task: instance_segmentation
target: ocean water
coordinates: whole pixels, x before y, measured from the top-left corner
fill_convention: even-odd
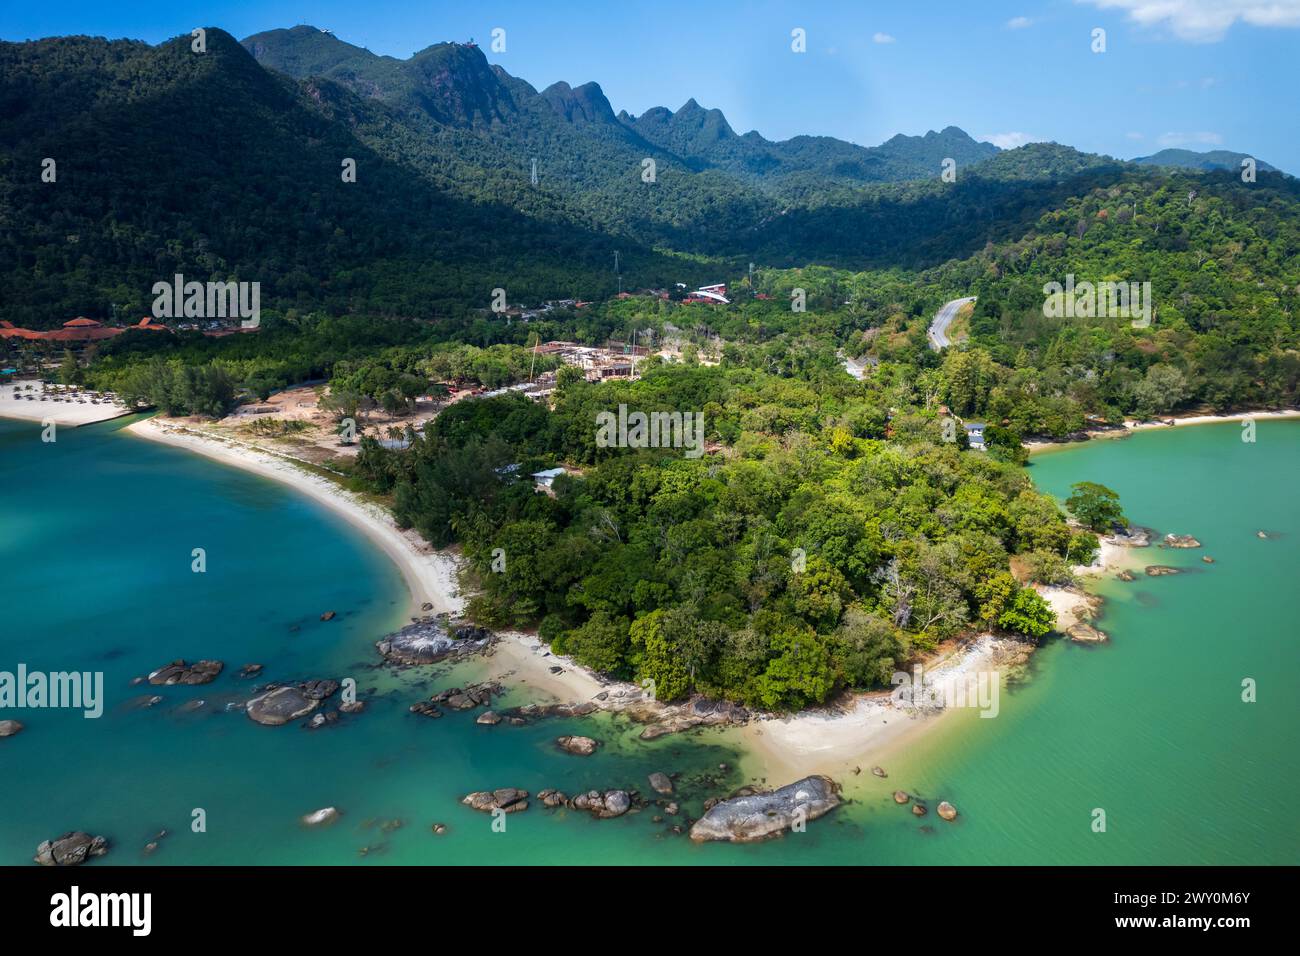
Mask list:
[[[0,669],[103,671],[105,706],[98,720],[61,710],[0,710],[27,728],[0,743],[0,864],[25,864],[41,840],[75,828],[107,836],[114,846],[103,862],[123,864],[754,863],[1296,863],[1300,852],[1292,805],[1300,780],[1300,658],[1293,600],[1300,564],[1300,514],[1293,491],[1300,461],[1300,422],[1262,422],[1255,445],[1242,445],[1238,425],[1171,429],[1035,455],[1030,473],[1043,489],[1064,498],[1074,480],[1098,480],[1119,491],[1131,519],[1161,530],[1194,533],[1206,546],[1200,551],[1147,550],[1151,562],[1186,567],[1183,576],[1102,582],[1110,644],[1091,649],[1054,641],[1036,655],[1025,679],[1008,688],[996,720],[959,711],[884,759],[891,778],[844,780],[850,803],[797,834],[755,846],[694,845],[646,811],[610,821],[539,807],[506,817],[505,833],[458,801],[468,791],[506,786],[565,789],[640,787],[651,770],[681,773],[679,801],[696,817],[703,799],[746,783],[747,759],[714,730],[639,742],[639,728],[609,716],[480,728],[473,712],[429,720],[406,713],[410,702],[474,676],[475,666],[400,671],[381,665],[372,642],[403,622],[408,600],[398,571],[340,518],[283,486],[122,432],[120,422],[60,432],[56,444],[42,444],[38,426],[0,420]],[[324,730],[258,726],[236,709],[255,685],[234,675],[248,661],[266,665],[262,680],[354,677],[368,710]],[[133,688],[130,680],[178,657],[222,659],[228,668],[215,683],[199,687]],[[915,818],[888,797],[900,788],[959,806],[957,822]],[[588,733],[606,744],[589,759],[559,753],[553,739],[563,733]],[[301,827],[300,815],[332,804],[343,816],[327,829]],[[1258,681],[1258,702],[1242,703],[1241,681]],[[206,550],[207,572],[191,571],[193,548]],[[152,856],[142,848],[161,828],[169,832]],[[163,702],[141,708],[138,697],[157,693]],[[1098,810],[1105,811],[1105,832],[1093,831]],[[527,700],[514,690],[503,705]]]

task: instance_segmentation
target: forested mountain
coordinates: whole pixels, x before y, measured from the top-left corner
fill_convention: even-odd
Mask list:
[[[1162,150],[1150,156],[1135,158],[1132,162],[1139,165],[1170,167],[1201,170],[1228,170],[1240,172],[1243,161],[1249,158],[1255,158],[1257,171],[1277,171],[1275,167],[1255,157],[1250,157],[1246,154],[1223,150],[1217,150],[1202,152],[1173,148]]]

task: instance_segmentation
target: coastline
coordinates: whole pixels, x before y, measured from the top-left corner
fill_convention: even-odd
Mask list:
[[[1134,420],[1125,420],[1122,427],[1085,429],[1081,434],[1087,437],[1082,439],[1040,440],[1026,441],[1023,446],[1032,454],[1046,450],[1066,447],[1080,443],[1085,440],[1122,438],[1139,431],[1172,427],[1217,424],[1242,421],[1247,419],[1264,420],[1283,420],[1300,418],[1300,409],[1282,409],[1278,410],[1262,410],[1223,414],[1195,414],[1161,420],[1139,422]]]
[[[813,773],[826,773],[845,783],[849,774],[861,773],[910,740],[941,725],[952,709],[896,706],[888,690],[846,693],[825,705],[795,714],[753,713],[746,725],[713,725],[723,741],[737,744],[753,774],[779,786]],[[213,436],[183,424],[150,418],[128,425],[124,430],[145,439],[178,447],[291,486],[321,503],[359,529],[397,564],[412,594],[411,613],[462,613],[464,602],[456,587],[458,560],[454,554],[433,550],[413,533],[399,530],[387,510],[269,451],[239,441]],[[604,679],[566,656],[553,654],[535,635],[503,630],[484,655],[471,659],[478,679],[498,681],[562,703],[594,702],[603,711],[627,713],[648,724],[670,724],[682,714],[682,707],[645,702],[637,685]],[[1032,645],[1015,639],[983,634],[948,643],[924,663],[927,683],[943,690],[981,673],[1000,674],[1028,658]],[[1078,588],[1037,588],[1058,613],[1057,634],[1086,619],[1100,600]],[[1074,570],[1085,578],[1127,565],[1128,547],[1104,540],[1095,563]]]
[[[386,509],[347,490],[331,480],[312,473],[271,452],[240,442],[208,435],[186,425],[149,418],[127,425],[123,430],[141,438],[184,449],[217,461],[288,485],[330,509],[364,534],[396,564],[404,579],[411,597],[410,614],[431,613],[460,614],[464,606],[457,589],[457,569],[455,556],[431,548],[414,532],[400,529]],[[421,611],[424,604],[432,605],[431,611]]]

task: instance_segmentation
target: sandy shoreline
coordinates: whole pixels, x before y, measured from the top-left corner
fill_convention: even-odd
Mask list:
[[[1300,409],[1283,409],[1274,411],[1260,410],[1220,415],[1210,414],[1192,415],[1161,420],[1141,422],[1126,420],[1121,428],[1107,428],[1085,429],[1084,433],[1091,439],[1121,438],[1138,431],[1184,426],[1214,424],[1243,421],[1247,419],[1262,420],[1295,419],[1300,417]],[[1037,440],[1023,443],[1032,452],[1065,447],[1081,442],[1066,440],[1057,441]]]
[[[50,422],[61,427],[77,427],[111,420],[133,414],[132,410],[122,405],[104,400],[99,405],[88,401],[68,400],[56,401],[51,398],[31,400],[17,397],[19,383],[0,385],[0,418],[44,424]]]
[[[184,425],[151,418],[134,423],[124,429],[139,437],[181,448],[289,485],[329,508],[362,532],[394,561],[404,577],[412,597],[411,614],[419,614],[424,603],[432,605],[432,613],[460,614],[464,603],[458,594],[455,556],[429,548],[414,531],[401,531],[385,508],[348,491],[329,479],[308,471],[273,453],[242,442],[210,436]]]

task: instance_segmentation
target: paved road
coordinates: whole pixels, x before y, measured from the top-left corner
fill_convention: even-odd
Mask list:
[[[928,330],[929,343],[932,349],[939,351],[951,344],[946,335],[947,329],[962,306],[974,301],[976,297],[965,297],[948,302],[937,313]]]

